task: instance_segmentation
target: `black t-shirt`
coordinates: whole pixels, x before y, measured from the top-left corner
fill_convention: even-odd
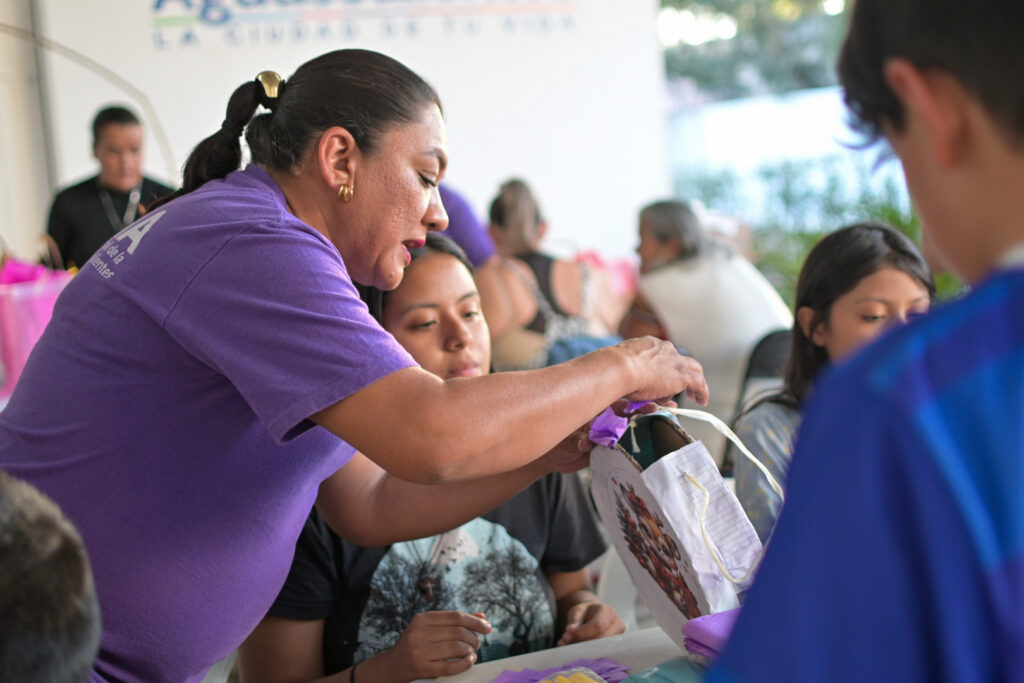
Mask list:
[[[594,519],[588,499],[577,475],[549,474],[507,503],[447,534],[383,547],[362,548],[339,539],[314,510],[303,529],[289,576],[269,615],[300,620],[325,619],[324,652],[325,673],[332,674],[393,646],[415,614],[426,611],[484,612],[496,630],[484,638],[478,661],[485,661],[553,646],[556,638],[554,594],[544,574],[578,571],[601,554],[606,546]]]
[[[102,201],[98,177],[93,177],[60,191],[55,198],[50,210],[48,226],[48,233],[54,240],[66,267],[73,265],[83,268],[95,251],[121,228],[120,221],[124,218],[129,202],[130,194],[108,190],[113,213],[117,220],[116,225]],[[145,177],[141,188],[140,205],[146,207],[158,198],[171,194],[174,190]],[[143,215],[139,209],[134,218]]]

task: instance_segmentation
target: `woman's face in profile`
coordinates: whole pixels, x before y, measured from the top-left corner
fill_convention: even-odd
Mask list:
[[[830,359],[835,362],[848,355],[892,326],[905,323],[910,319],[928,311],[930,304],[929,292],[919,281],[902,271],[892,267],[885,267],[859,281],[856,287],[834,301],[830,309],[828,321],[820,323],[810,337],[816,345],[824,347]]]
[[[640,273],[646,273],[676,259],[680,251],[676,241],[663,242],[657,238],[645,219],[641,219],[639,226],[639,243],[636,252],[640,258]]]
[[[401,282],[405,268],[410,262],[409,251],[423,245],[427,231],[446,229],[448,221],[437,187],[447,167],[448,145],[444,122],[436,105],[432,104],[424,110],[420,120],[394,128],[382,136],[373,155],[358,154],[352,172],[353,199],[347,204],[339,203],[336,227],[331,233],[331,239],[338,248],[354,280],[387,291],[393,289]]]
[[[442,378],[471,377],[488,374],[490,364],[490,334],[481,311],[479,295],[472,275],[458,259],[448,254],[429,251],[416,259],[406,270],[405,278],[398,287],[387,295],[384,302],[383,325],[424,369]]]

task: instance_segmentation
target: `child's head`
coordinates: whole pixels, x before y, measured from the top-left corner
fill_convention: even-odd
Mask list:
[[[369,307],[378,320],[424,369],[442,378],[479,376],[490,372],[490,341],[489,330],[481,312],[480,301],[469,260],[459,246],[440,234],[428,233],[425,245],[411,251],[412,260],[400,285],[394,290],[385,292]]]
[[[786,391],[798,401],[802,400],[813,381],[828,362],[841,359],[881,333],[891,325],[903,323],[909,318],[927,311],[935,290],[929,268],[918,250],[910,240],[897,231],[885,225],[864,223],[845,227],[826,236],[811,250],[801,270],[796,290],[795,317],[790,357],[786,372]]]
[[[675,200],[668,200],[653,203],[644,207],[639,214],[639,235],[640,241],[637,252],[641,259],[640,272],[647,272],[669,262],[697,257],[706,249],[708,242],[699,217],[688,203]]]
[[[77,531],[53,502],[28,483],[15,479],[0,470],[0,681],[86,681],[98,650],[101,630],[99,610],[86,551]]]
[[[837,65],[854,126],[875,139],[884,136],[902,163],[907,185],[928,236],[945,263],[966,280],[976,282],[993,270],[1004,253],[1024,237],[1019,218],[1024,210],[1016,185],[1024,167],[1024,51],[1020,50],[1024,3],[1012,0],[856,0],[849,31]]]
[[[1005,0],[855,0],[849,28],[838,63],[838,75],[844,89],[846,102],[859,127],[873,137],[881,137],[887,124],[898,131],[903,129],[905,110],[900,99],[887,82],[884,71],[886,63],[893,58],[905,59],[922,71],[938,70],[949,74],[984,105],[990,116],[1017,145],[1024,145],[1024,98],[1019,87],[1024,81],[1024,53],[1020,50],[1021,29],[1024,25],[1024,3]]]

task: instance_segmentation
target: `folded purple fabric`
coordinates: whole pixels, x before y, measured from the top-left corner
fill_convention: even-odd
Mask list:
[[[709,659],[715,659],[719,656],[720,652],[712,649],[691,638],[686,638],[684,642],[686,648],[690,653],[705,657]]]
[[[684,645],[690,652],[711,658],[715,657],[723,651],[739,614],[740,608],[729,610],[696,618],[685,623],[682,627],[682,632],[685,637]]]
[[[612,658],[600,658],[598,659],[578,659],[563,665],[543,670],[535,670],[526,668],[521,671],[504,670],[492,683],[535,683],[554,673],[575,667],[587,667],[610,683],[619,683],[628,677],[629,669]]]
[[[589,437],[593,443],[613,448],[628,428],[629,418],[617,415],[610,406],[591,422]],[[624,412],[629,416],[650,402],[644,401],[629,401]]]
[[[610,406],[593,420],[590,428],[589,437],[593,443],[609,447],[614,447],[628,427],[628,418],[617,416]]]

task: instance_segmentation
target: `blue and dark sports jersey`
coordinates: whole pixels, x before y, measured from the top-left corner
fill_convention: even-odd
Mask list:
[[[709,675],[708,681],[987,681],[1024,679],[1024,282],[1024,269],[994,274],[968,296],[886,336],[823,377],[809,403],[796,446],[784,507],[765,559],[723,658]]]

